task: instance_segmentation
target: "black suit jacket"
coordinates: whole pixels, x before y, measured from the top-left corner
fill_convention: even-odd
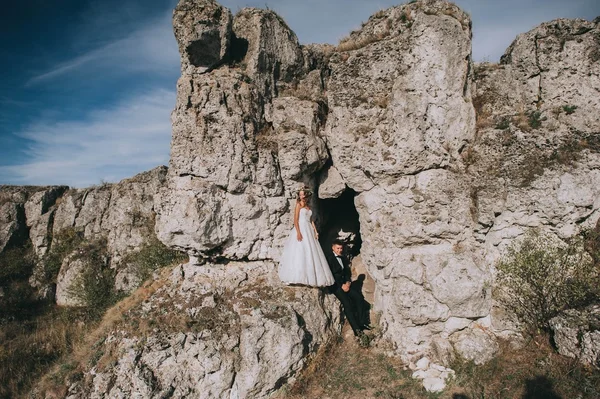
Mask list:
[[[341,267],[333,252],[331,251],[326,254],[327,260],[333,276],[335,280],[335,284],[331,287],[332,291],[337,289],[347,282],[351,281],[351,273],[350,266],[349,262],[346,257],[342,255],[341,258],[344,268]]]

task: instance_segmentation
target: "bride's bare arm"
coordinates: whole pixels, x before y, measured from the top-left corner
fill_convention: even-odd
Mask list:
[[[311,221],[312,226],[314,230],[315,236],[318,240],[319,236],[319,235],[315,225],[314,221]]]
[[[297,234],[297,237],[298,241],[302,241],[302,235],[300,231],[299,224],[299,217],[301,206],[297,203],[295,208],[294,217],[294,226],[296,230]]]

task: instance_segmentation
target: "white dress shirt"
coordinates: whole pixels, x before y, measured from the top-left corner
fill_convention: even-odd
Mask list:
[[[340,256],[339,258],[338,255],[334,253],[334,255],[336,258],[338,262],[342,268],[343,269],[344,269],[344,265]]]

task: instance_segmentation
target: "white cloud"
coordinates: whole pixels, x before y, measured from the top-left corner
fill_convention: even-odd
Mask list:
[[[163,164],[168,164],[171,132],[170,113],[175,103],[175,92],[159,89],[123,102],[109,109],[92,111],[83,121],[65,120],[58,121],[46,120],[38,120],[16,135],[28,141],[26,149],[28,161],[22,165],[0,166],[0,179],[11,184],[31,184],[35,185],[64,184],[77,187],[82,187],[106,181],[116,181]]]
[[[149,20],[142,26],[122,38],[112,41],[78,56],[55,65],[44,72],[32,77],[25,86],[31,86],[63,76],[69,73],[83,73],[87,72],[94,75],[98,73],[109,74],[121,74],[141,72],[164,73],[176,73],[179,69],[179,55],[177,45],[172,31],[171,10],[155,20]]]

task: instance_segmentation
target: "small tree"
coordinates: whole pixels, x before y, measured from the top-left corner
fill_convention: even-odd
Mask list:
[[[548,329],[550,320],[562,310],[582,306],[598,298],[598,270],[591,256],[586,250],[582,236],[577,236],[566,241],[561,241],[547,234],[534,232],[527,235],[521,243],[512,245],[504,258],[497,265],[497,286],[500,291],[498,300],[515,314],[524,325],[532,329]]]
[[[123,262],[132,264],[132,271],[140,282],[140,284],[152,276],[153,272],[163,267],[177,263],[181,263],[186,262],[188,257],[185,253],[171,249],[158,240],[155,236],[151,236],[147,242],[141,247],[139,251],[131,253],[124,258]]]
[[[107,244],[105,239],[101,238],[93,241],[84,241],[77,249],[72,259],[80,259],[84,264],[84,270],[76,277],[71,285],[68,289],[69,294],[78,299],[90,312],[94,316],[98,317],[102,315],[106,309],[112,305],[120,299],[121,295],[117,293],[114,286],[115,278],[115,271],[109,267],[109,256],[107,250]]]

